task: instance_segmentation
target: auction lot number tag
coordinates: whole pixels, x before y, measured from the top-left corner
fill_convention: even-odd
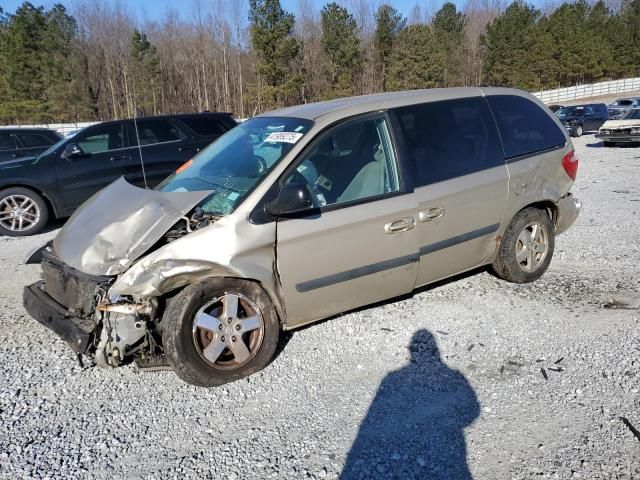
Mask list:
[[[267,142],[284,143],[288,143],[295,144],[303,135],[302,133],[294,132],[271,132],[267,137],[265,141]]]

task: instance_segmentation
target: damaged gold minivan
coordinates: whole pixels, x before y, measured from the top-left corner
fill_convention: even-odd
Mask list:
[[[28,313],[62,337],[77,354],[89,355],[99,366],[114,367],[133,361],[144,368],[168,363],[185,382],[208,387],[235,380],[263,368],[273,356],[280,332],[368,304],[407,293],[420,286],[487,264],[503,279],[521,284],[541,277],[552,259],[555,236],[568,228],[578,216],[581,204],[569,194],[578,166],[570,139],[556,117],[531,95],[513,89],[461,88],[378,94],[286,108],[249,119],[220,138],[152,190],[137,188],[120,179],[95,195],[74,214],[50,244],[36,252],[29,261],[41,261],[44,280],[25,288],[24,303]]]

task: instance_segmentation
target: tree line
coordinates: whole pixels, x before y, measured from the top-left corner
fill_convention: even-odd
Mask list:
[[[169,9],[160,20],[137,21],[122,3],[90,0],[78,0],[72,13],[59,3],[48,9],[25,2],[12,13],[0,11],[0,124],[101,120],[153,114],[199,111],[230,111],[240,118],[283,106],[361,94],[419,88],[488,85],[536,90],[640,75],[640,0],[624,0],[619,4],[579,0],[539,9],[521,0],[506,5],[500,0],[467,0],[461,11],[449,1],[435,12],[417,5],[406,18],[390,4],[375,6],[368,0],[352,0],[341,3],[331,2],[316,11],[312,0],[298,0],[297,14],[285,11],[279,0],[193,0],[192,13],[188,20]]]

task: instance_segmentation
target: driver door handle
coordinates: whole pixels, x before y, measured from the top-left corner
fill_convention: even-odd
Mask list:
[[[190,151],[195,150],[195,148],[191,146],[190,146],[180,145],[182,146],[178,146],[178,151],[182,152],[183,151]]]
[[[385,224],[384,229],[385,233],[390,234],[400,233],[414,229],[416,224],[415,218],[411,216],[407,216],[393,221]]]
[[[123,156],[116,156],[110,157],[110,161],[119,161],[129,159],[130,157],[126,155],[121,155]]]

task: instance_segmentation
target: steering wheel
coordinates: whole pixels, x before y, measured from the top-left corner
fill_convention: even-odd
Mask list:
[[[263,174],[267,169],[267,165],[265,160],[261,157],[257,155],[254,155],[253,157],[255,161],[259,166],[258,172],[259,174]]]

